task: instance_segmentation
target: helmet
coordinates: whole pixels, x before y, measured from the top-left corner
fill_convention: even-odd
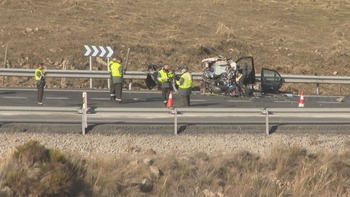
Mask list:
[[[164,70],[169,70],[170,68],[170,66],[166,64],[165,66],[164,64]]]

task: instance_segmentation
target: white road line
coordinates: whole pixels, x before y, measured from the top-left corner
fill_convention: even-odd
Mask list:
[[[204,102],[208,100],[203,99],[191,99],[191,101],[200,102]]]
[[[110,98],[90,98],[88,97],[89,100],[110,100]]]
[[[147,99],[140,98],[142,99],[138,98],[134,98],[131,100],[138,101],[146,101]]]
[[[90,100],[102,100],[100,101],[110,100],[110,98],[87,98]],[[142,99],[138,98],[132,98],[132,100],[137,101],[145,101],[148,99],[144,99],[140,98]]]
[[[239,102],[237,103],[242,102],[242,103],[245,102],[253,102],[250,100],[225,100],[228,102]]]
[[[27,99],[27,97],[20,97],[16,96],[18,97],[14,96],[5,96],[2,98],[11,99]]]
[[[45,97],[45,99],[52,100],[67,100],[70,98],[64,97]]]
[[[318,101],[315,103],[326,104],[339,104],[342,102],[329,101],[330,102],[324,101]]]

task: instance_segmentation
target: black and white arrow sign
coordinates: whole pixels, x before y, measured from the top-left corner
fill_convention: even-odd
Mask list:
[[[113,49],[111,47],[107,46],[108,47],[100,46],[88,45],[84,45],[84,56],[91,56],[108,57],[112,57],[114,53]]]

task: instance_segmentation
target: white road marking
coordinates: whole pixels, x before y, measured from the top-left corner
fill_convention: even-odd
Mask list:
[[[253,102],[250,100],[225,100],[228,102]]]
[[[147,99],[140,98],[142,99],[138,98],[134,98],[131,100],[138,101],[146,101]]]
[[[52,100],[67,100],[70,98],[64,97],[45,97],[45,99]]]
[[[110,98],[89,98],[89,100],[100,100],[105,101],[106,100],[110,100]],[[143,98],[139,99],[141,98],[132,98],[132,100],[137,101],[146,101],[146,99],[141,99]]]
[[[329,101],[330,102],[324,101],[318,101],[315,103],[326,104],[339,104],[342,102]]]
[[[2,98],[11,99],[27,99],[27,97],[20,97],[16,96],[18,97],[14,96],[5,96]]]
[[[90,100],[110,100],[110,98],[87,98]]]
[[[191,101],[200,102],[204,102],[208,100],[203,99],[191,99]]]

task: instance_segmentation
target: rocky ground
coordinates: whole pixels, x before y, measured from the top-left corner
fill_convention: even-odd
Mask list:
[[[154,152],[158,155],[167,155],[171,154],[176,155],[183,156],[191,154],[195,152],[205,152],[209,154],[222,154],[235,152],[244,150],[262,155],[268,155],[272,148],[278,146],[292,147],[296,146],[305,148],[311,152],[340,151],[346,148],[350,148],[350,135],[347,128],[343,128],[337,131],[331,131],[326,128],[322,130],[317,128],[313,131],[307,128],[291,127],[283,129],[267,136],[263,127],[257,127],[253,132],[252,128],[241,128],[231,132],[219,132],[221,131],[202,132],[197,128],[191,128],[175,136],[172,132],[172,127],[164,127],[164,133],[157,128],[146,129],[144,133],[137,129],[130,129],[130,127],[124,127],[119,129],[115,126],[96,127],[85,135],[82,135],[79,126],[65,126],[57,127],[14,125],[3,125],[0,128],[0,152],[1,158],[14,151],[16,146],[21,145],[31,140],[36,140],[47,147],[57,149],[67,153],[77,153],[84,157],[90,158],[119,156],[124,154],[147,155],[150,151]],[[64,128],[65,132],[59,132],[59,130]],[[39,132],[39,127],[44,127]],[[157,131],[152,131],[153,129],[157,129]],[[309,130],[305,133],[303,130]]]

